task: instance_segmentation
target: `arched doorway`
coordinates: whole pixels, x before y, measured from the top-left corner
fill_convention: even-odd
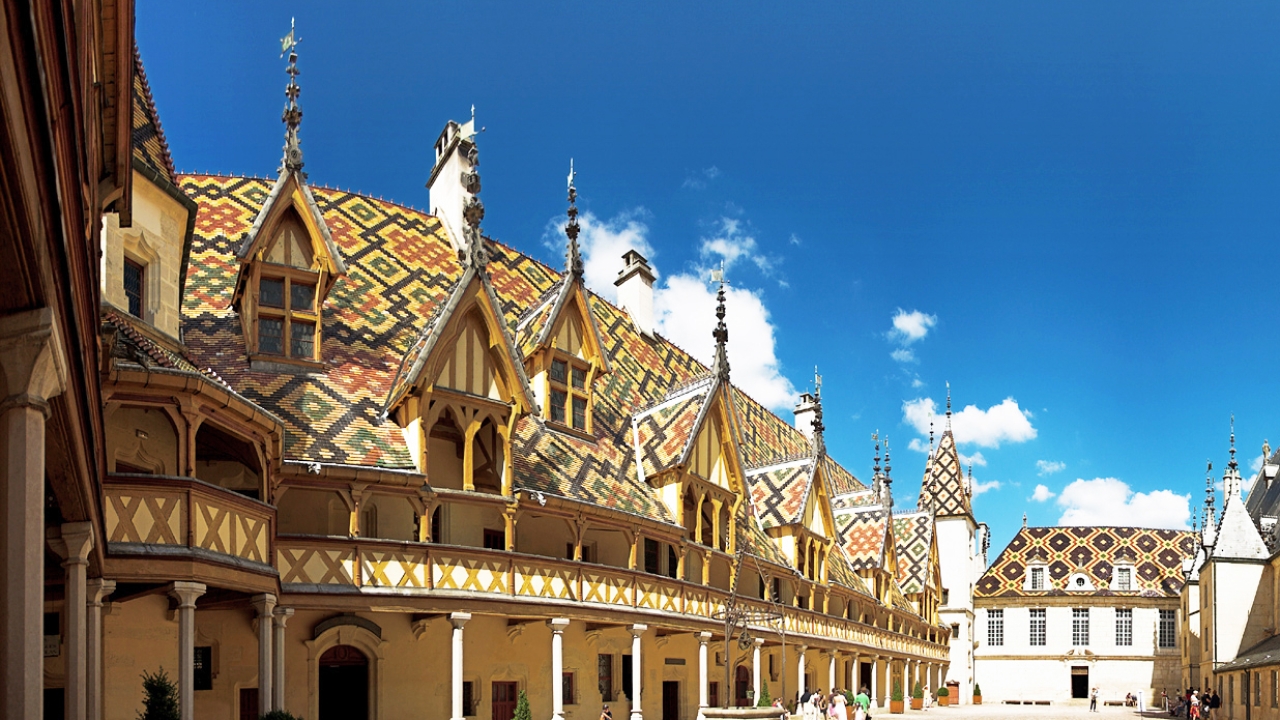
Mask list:
[[[369,680],[369,660],[358,648],[347,645],[336,645],[323,653],[319,660],[319,720],[368,720]]]
[[[736,666],[734,688],[734,705],[738,707],[746,707],[752,704],[748,695],[748,691],[752,685],[752,680],[748,669],[745,665],[741,665]]]

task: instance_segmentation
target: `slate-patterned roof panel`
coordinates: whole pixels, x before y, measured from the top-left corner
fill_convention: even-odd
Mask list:
[[[171,183],[175,182],[176,173],[168,144],[162,128],[139,52],[134,46],[135,70],[132,97],[132,137],[133,157]]]
[[[709,397],[711,386],[708,382],[650,409],[637,414],[634,420],[636,451],[641,461],[645,479],[676,466],[683,458],[686,450],[692,440],[696,424]]]
[[[932,500],[938,517],[966,515],[972,514],[967,484],[952,431],[948,428],[943,434],[933,458],[928,464],[920,493],[918,507],[922,510],[930,509]]]
[[[829,494],[833,497],[861,491],[866,488],[852,473],[828,456],[824,455],[822,464]]]
[[[758,517],[765,528],[793,524],[801,521],[807,496],[814,476],[812,459],[787,462],[783,464],[754,469],[746,472],[753,502]]]
[[[882,506],[870,506],[842,511],[835,517],[840,542],[853,570],[880,569],[884,561],[885,542],[889,528],[890,513]]]
[[[975,585],[975,597],[986,598],[1063,594],[1066,578],[1079,571],[1090,577],[1095,587],[1101,588],[1109,584],[1116,559],[1124,552],[1133,562],[1132,591],[1106,590],[1109,594],[1154,597],[1177,597],[1183,584],[1181,566],[1183,559],[1194,554],[1196,549],[1196,534],[1188,531],[1123,527],[1076,526],[1072,527],[1022,527]],[[1028,591],[1023,589],[1028,562],[1037,557],[1047,562],[1048,576],[1046,591]]]
[[[833,552],[829,555],[828,579],[839,585],[852,590],[859,594],[872,597],[872,593],[867,587],[865,579],[856,574],[842,546],[836,545]]]
[[[909,595],[921,592],[926,588],[932,579],[929,573],[929,565],[934,521],[930,513],[913,513],[893,516],[894,534],[898,567],[898,580],[903,592]]]

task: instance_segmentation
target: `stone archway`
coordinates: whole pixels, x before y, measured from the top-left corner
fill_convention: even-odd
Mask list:
[[[383,705],[380,678],[386,642],[380,638],[380,627],[355,616],[350,623],[335,624],[324,629],[313,639],[305,643],[308,649],[308,687],[309,707],[308,718],[320,718],[320,699],[322,667],[344,667],[343,663],[358,663],[360,659],[353,655],[353,651],[362,656],[366,663],[367,697],[365,720],[377,720],[382,717],[381,709]],[[365,626],[366,623],[379,631],[377,633]],[[347,674],[354,676],[357,671],[347,670]],[[329,653],[339,647],[349,648]],[[325,672],[326,680],[331,673]]]
[[[318,672],[320,684],[319,711],[318,720],[369,720],[369,660],[358,648],[348,645],[335,645],[324,652],[318,660]]]

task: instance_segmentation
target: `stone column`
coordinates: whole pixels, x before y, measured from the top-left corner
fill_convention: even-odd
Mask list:
[[[836,676],[837,670],[838,654],[836,651],[832,651],[829,659],[828,686],[825,690],[829,693],[833,692],[836,688]]]
[[[890,662],[888,658],[878,657],[874,661],[873,679],[875,686],[875,701],[877,706],[882,708],[886,706],[888,690],[886,686]]]
[[[286,626],[288,620],[294,613],[294,609],[277,607],[273,613],[274,645],[272,656],[274,667],[272,680],[273,700],[273,709],[285,712],[285,660]]]
[[[52,310],[45,308],[0,316],[0,564],[7,576],[0,590],[0,700],[5,718],[39,718],[43,716],[43,671],[42,630],[44,579],[45,424],[50,412],[49,399],[62,393],[65,386],[65,365]]]
[[[552,632],[552,661],[551,665],[552,687],[553,720],[563,720],[564,716],[563,679],[563,633],[569,624],[569,618],[554,618],[548,622]]]
[[[87,581],[87,639],[86,648],[87,714],[88,720],[101,720],[103,708],[102,657],[102,599],[114,591],[117,582],[98,578]]]
[[[88,522],[64,523],[60,529],[60,536],[50,538],[50,545],[57,554],[63,558],[62,566],[65,570],[64,591],[65,636],[66,658],[65,717],[69,720],[84,720],[87,716],[87,619],[86,578],[88,566],[88,556],[94,544],[92,524]]]
[[[797,686],[797,691],[799,695],[803,695],[807,690],[805,681],[806,667],[806,658],[805,654],[808,646],[800,645],[797,651],[797,675],[798,679]]]
[[[257,613],[258,627],[258,639],[259,713],[263,715],[271,711],[274,697],[272,690],[272,675],[274,668],[272,657],[274,614],[276,596],[272,594],[261,594],[253,597],[252,604]]]
[[[471,618],[471,614],[463,612],[450,613],[449,619],[453,627],[452,640],[451,716],[452,720],[464,720],[463,695],[463,676],[464,672],[463,657],[464,646],[463,637],[463,629],[465,625]]]
[[[761,651],[764,640],[763,638],[755,638],[753,650],[753,680],[754,702],[758,703],[761,696],[762,690],[761,657]]]
[[[643,720],[643,716],[641,703],[642,665],[641,656],[642,636],[647,629],[647,625],[641,624],[635,624],[627,627],[633,638],[632,643],[632,691],[630,720]]]
[[[696,634],[699,645],[698,654],[699,665],[698,686],[698,718],[703,717],[703,709],[709,706],[708,663],[708,643],[712,636],[711,632],[704,631]]]
[[[201,583],[178,581],[171,584],[170,594],[178,603],[179,641],[179,703],[181,720],[194,720],[194,699],[193,695],[194,673],[194,641],[195,629],[194,614],[197,598],[205,594],[206,586]]]

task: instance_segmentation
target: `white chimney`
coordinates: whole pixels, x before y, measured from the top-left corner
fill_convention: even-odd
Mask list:
[[[460,250],[464,242],[463,231],[465,227],[463,212],[466,202],[481,190],[477,169],[478,161],[474,139],[475,128],[473,116],[471,121],[461,125],[451,120],[447,122],[435,144],[435,163],[427,183],[431,213],[442,221],[455,250]]]
[[[653,285],[655,276],[646,259],[632,248],[623,255],[624,267],[615,283],[618,289],[617,293],[619,305],[628,311],[637,330],[649,337],[654,337],[655,328],[653,302]]]
[[[813,422],[816,415],[817,404],[815,396],[809,392],[801,393],[800,398],[793,411],[795,419],[794,426],[812,442],[814,436]]]

